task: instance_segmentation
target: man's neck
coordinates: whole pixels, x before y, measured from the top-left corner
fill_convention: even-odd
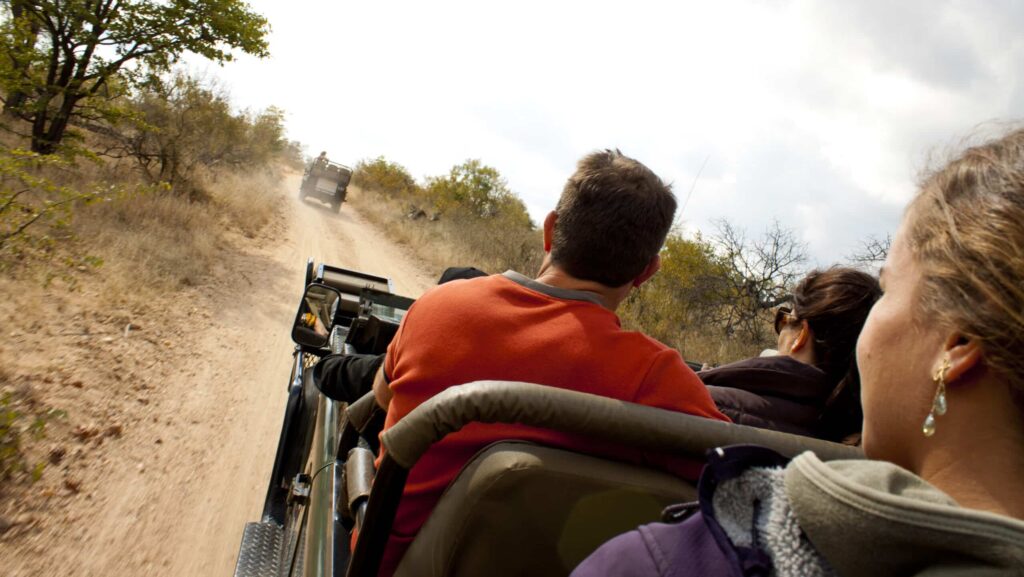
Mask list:
[[[594,295],[604,307],[614,312],[629,293],[630,286],[612,288],[594,281],[579,279],[567,273],[549,262],[544,262],[535,280],[547,285],[563,289],[587,292]]]

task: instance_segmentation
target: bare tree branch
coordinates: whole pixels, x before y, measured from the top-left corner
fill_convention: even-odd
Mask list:
[[[806,246],[796,238],[794,231],[782,228],[778,221],[773,221],[764,234],[753,242],[747,240],[744,232],[723,218],[715,221],[716,233],[710,238],[729,269],[726,281],[730,289],[722,298],[718,321],[728,334],[740,333],[752,341],[762,340],[767,311],[791,299],[791,289],[802,272],[801,266],[806,260]]]
[[[890,250],[892,241],[892,236],[888,234],[883,238],[871,236],[861,242],[861,247],[847,257],[849,261],[857,265],[868,267],[875,267],[880,266],[886,259]]]

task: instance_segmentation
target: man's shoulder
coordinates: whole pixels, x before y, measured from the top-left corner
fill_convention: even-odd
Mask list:
[[[456,280],[432,287],[422,294],[413,304],[406,316],[406,322],[412,321],[418,324],[428,319],[432,322],[439,318],[448,319],[464,318],[468,315],[476,316],[493,307],[502,290],[500,275],[489,276]]]
[[[663,355],[670,356],[679,356],[678,351],[650,336],[640,332],[620,329],[616,336],[623,343],[627,344],[636,354],[640,354],[652,357]],[[681,355],[680,362],[682,362]]]
[[[594,304],[593,298],[580,297],[581,291],[570,291],[544,285],[514,271],[507,271],[506,273],[452,281],[438,285],[428,290],[417,302],[423,301],[433,306],[440,303],[450,304],[454,302],[462,303],[466,299],[480,300],[495,297],[507,300],[525,297],[536,297],[563,302],[567,304],[579,302]]]
[[[475,297],[498,291],[500,284],[500,275],[491,275],[480,277],[454,280],[434,286],[427,290],[416,302],[422,309],[422,302],[431,305],[447,303],[454,299]]]

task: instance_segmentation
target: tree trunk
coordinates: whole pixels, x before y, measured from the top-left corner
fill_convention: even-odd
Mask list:
[[[48,93],[41,96],[36,104],[39,108],[35,111],[32,124],[31,151],[41,154],[50,154],[53,150],[53,146],[46,140],[48,115],[47,111],[49,101],[53,98]]]
[[[61,105],[54,114],[47,128],[46,123],[46,116],[44,111],[37,112],[37,121],[33,124],[32,143],[32,150],[43,155],[53,154],[62,140],[70,122],[72,114],[78,101],[84,96],[73,96],[66,91]]]
[[[3,115],[12,118],[24,118],[23,109],[29,99],[29,95],[20,89],[12,89],[8,95],[3,110]],[[31,52],[35,47],[40,29],[40,24],[37,20],[33,19],[28,23],[29,35],[23,39],[14,54]],[[11,19],[16,22],[23,17],[25,8],[26,0],[10,0]],[[29,76],[29,62],[16,60],[12,64],[15,70],[23,76]]]

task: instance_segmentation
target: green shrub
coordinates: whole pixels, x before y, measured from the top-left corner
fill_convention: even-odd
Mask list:
[[[369,196],[356,195],[352,198],[370,219],[392,232],[393,236],[418,248],[421,257],[442,269],[447,266],[470,265],[492,272],[500,272],[510,268],[528,273],[536,272],[542,258],[540,233],[532,223],[524,204],[510,189],[498,170],[477,160],[468,160],[451,168],[447,174],[427,178],[425,186],[420,186],[403,166],[382,157],[357,162],[352,183]]]
[[[65,415],[62,411],[51,410],[35,416],[26,424],[27,416],[16,408],[11,393],[5,393],[0,398],[0,481],[9,481],[19,475],[24,475],[32,482],[39,480],[45,467],[45,461],[31,465],[25,456],[23,443],[26,436],[33,440],[45,438],[46,425],[50,420]]]
[[[482,164],[480,160],[470,159],[461,164],[453,166],[447,175],[428,178],[425,193],[438,213],[472,219],[501,219],[503,225],[529,229],[534,228],[524,204],[508,187],[506,181],[496,169]]]
[[[98,194],[95,187],[83,187],[65,184],[74,168],[68,160],[57,155],[44,156],[18,148],[0,147],[0,255],[18,253],[28,249],[50,250],[55,240],[55,234],[67,226],[75,206],[94,200]]]
[[[382,155],[372,160],[361,160],[356,164],[352,179],[352,184],[357,187],[368,192],[373,192],[391,197],[409,197],[419,195],[422,191],[416,181],[402,165],[386,160]]]

